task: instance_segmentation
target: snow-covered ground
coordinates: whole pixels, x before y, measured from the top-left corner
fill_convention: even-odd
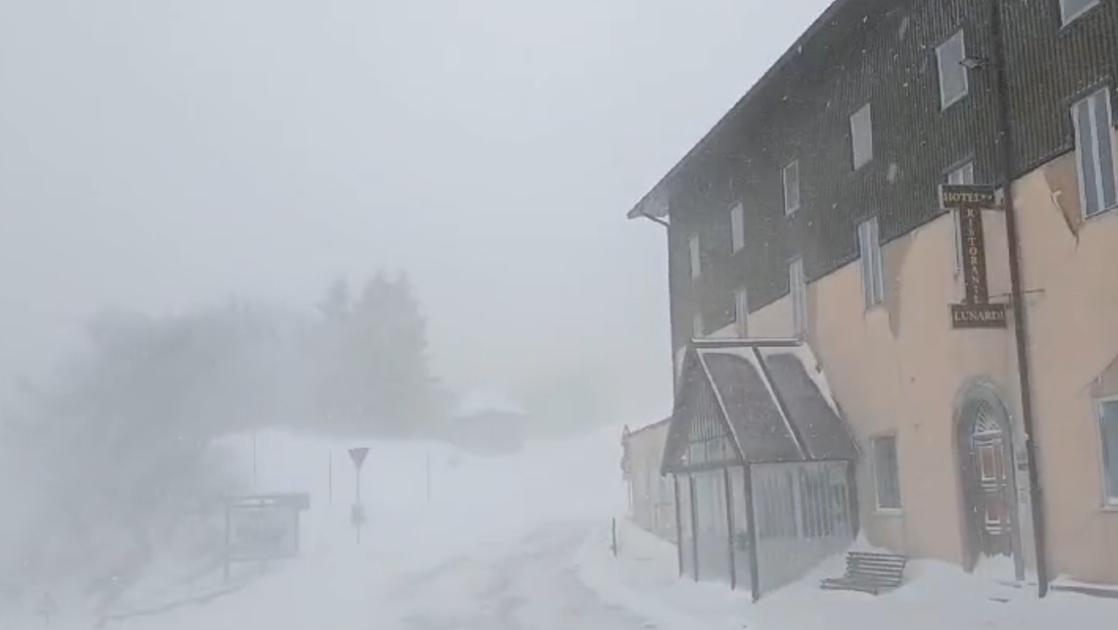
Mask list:
[[[970,576],[955,565],[929,560],[911,561],[906,569],[906,583],[902,588],[876,596],[856,592],[822,591],[818,586],[822,578],[842,575],[846,560],[841,554],[826,561],[796,583],[764,595],[756,605],[748,604],[748,593],[731,593],[726,586],[677,580],[676,548],[631,525],[623,529],[620,563],[601,552],[591,552],[580,566],[581,577],[604,599],[655,620],[658,628],[755,628],[765,630],[896,630],[986,629],[1047,630],[1064,627],[1103,629],[1118,628],[1118,600],[1109,600],[1072,593],[1052,592],[1043,601],[1037,598],[1034,585],[1010,585],[982,575],[981,570]]]
[[[1118,627],[1118,602],[1059,592],[1040,602],[1029,588],[1013,588],[935,561],[912,562],[905,587],[881,596],[818,590],[818,578],[842,573],[842,557],[836,557],[803,580],[750,604],[748,594],[722,586],[676,579],[675,548],[628,524],[620,527],[620,557],[609,553],[609,521],[625,507],[620,481],[618,432],[610,430],[568,439],[532,444],[520,454],[490,458],[472,456],[438,443],[374,442],[363,472],[362,494],[370,517],[359,545],[348,521],[354,491],[353,470],[344,449],[352,444],[272,434],[257,437],[258,491],[308,491],[313,505],[304,518],[302,557],[264,568],[240,567],[239,578],[225,585],[219,573],[172,580],[156,576],[120,599],[104,627],[132,630],[307,629],[311,628],[415,630],[644,629],[685,630],[758,628],[762,630],[1000,628],[1048,630],[1066,623],[1083,629]],[[52,627],[90,628],[97,620],[65,613]],[[251,471],[249,438],[229,439],[248,475]],[[332,502],[327,500],[330,456],[334,465]],[[430,459],[432,500],[427,501],[426,467]]]
[[[521,453],[491,457],[470,454],[441,443],[332,441],[281,434],[260,434],[256,440],[257,493],[303,491],[311,493],[311,509],[302,515],[302,557],[267,567],[260,576],[255,566],[238,566],[239,577],[250,576],[246,585],[238,578],[227,588],[218,572],[193,580],[154,579],[120,598],[105,625],[136,630],[262,627],[277,630],[312,628],[362,628],[539,627],[546,619],[561,619],[563,606],[576,616],[595,612],[592,593],[578,580],[573,562],[591,532],[608,530],[609,520],[624,509],[624,490],[619,478],[620,431],[608,430],[571,438],[531,444]],[[352,445],[372,448],[363,466],[361,491],[368,518],[359,544],[348,518],[355,493],[354,469],[345,450]],[[239,436],[225,440],[224,447],[234,450],[245,477],[252,478],[251,437]],[[615,609],[605,606],[606,627],[617,627]],[[89,627],[84,618],[63,619],[67,626]],[[427,469],[431,471],[429,501]]]

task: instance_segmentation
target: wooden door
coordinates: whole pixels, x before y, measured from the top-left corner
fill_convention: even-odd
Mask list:
[[[983,556],[1012,555],[1012,511],[1014,506],[1010,485],[1010,467],[1005,438],[1001,428],[995,419],[978,411],[971,439],[972,469],[974,476],[976,506],[976,524],[979,529],[979,551]]]

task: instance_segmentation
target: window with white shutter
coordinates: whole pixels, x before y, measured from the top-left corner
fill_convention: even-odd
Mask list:
[[[784,198],[784,206],[786,214],[791,214],[800,208],[800,181],[798,160],[794,160],[782,168],[782,174]]]
[[[937,62],[939,73],[939,82],[941,102],[941,108],[946,109],[953,104],[963,99],[969,91],[967,68],[961,64],[966,55],[964,32],[960,30],[936,49]]]
[[[953,185],[967,185],[975,183],[974,174],[974,162],[970,161],[950,172],[947,177],[947,183]],[[954,260],[954,271],[956,275],[960,274],[962,270],[962,257],[963,251],[961,239],[960,212],[952,210],[954,230],[954,249],[955,253]]]
[[[697,279],[701,274],[701,253],[699,235],[691,235],[688,241],[689,251],[690,271],[692,279]]]
[[[896,436],[882,436],[871,439],[876,501],[878,510],[899,510],[902,506],[899,479],[899,471],[896,440]]]
[[[876,217],[861,223],[858,228],[858,238],[860,254],[861,271],[865,305],[867,309],[882,303],[884,296],[882,253],[879,241],[878,224]]]
[[[1060,7],[1062,24],[1066,25],[1073,21],[1091,9],[1099,4],[1099,0],[1060,0]]]
[[[743,286],[734,291],[735,303],[736,325],[738,337],[744,338],[748,338],[748,317],[749,315],[747,291]]]
[[[1099,410],[1100,433],[1102,450],[1102,462],[1104,481],[1104,499],[1108,505],[1118,505],[1118,400],[1108,400],[1100,403]]]
[[[850,120],[852,151],[853,169],[857,170],[872,160],[873,154],[872,113],[871,105],[868,103],[851,116]]]
[[[739,203],[733,207],[730,214],[731,224],[732,253],[735,253],[741,250],[744,246],[745,241],[744,212],[743,206]]]
[[[1072,112],[1075,134],[1081,203],[1085,217],[1097,215],[1118,205],[1118,195],[1116,195],[1115,164],[1112,130],[1112,114],[1109,89],[1103,88],[1073,105]]]
[[[806,283],[802,259],[796,259],[789,264],[789,272],[790,293],[793,312],[793,335],[801,338],[806,334],[807,322]]]

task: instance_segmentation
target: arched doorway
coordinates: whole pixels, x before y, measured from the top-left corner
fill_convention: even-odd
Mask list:
[[[970,571],[981,557],[1011,556],[1019,566],[1016,496],[1012,431],[1005,407],[995,392],[989,386],[977,386],[969,389],[958,409],[957,439],[963,498],[966,551],[965,565]]]

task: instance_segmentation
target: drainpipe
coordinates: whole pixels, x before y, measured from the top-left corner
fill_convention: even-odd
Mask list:
[[[1004,205],[1008,248],[1012,306],[1020,392],[1022,421],[1025,434],[1025,448],[1030,486],[1030,501],[1038,583],[1038,597],[1045,597],[1049,584],[1045,539],[1045,525],[1042,493],[1038,468],[1031,386],[1027,316],[1022,277],[1020,235],[1013,196],[1013,143],[1008,96],[1008,79],[1005,64],[1005,45],[1003,27],[1003,9],[1001,0],[990,0],[990,16],[992,36],[992,65],[995,75],[999,144],[1000,175],[1005,182]]]

